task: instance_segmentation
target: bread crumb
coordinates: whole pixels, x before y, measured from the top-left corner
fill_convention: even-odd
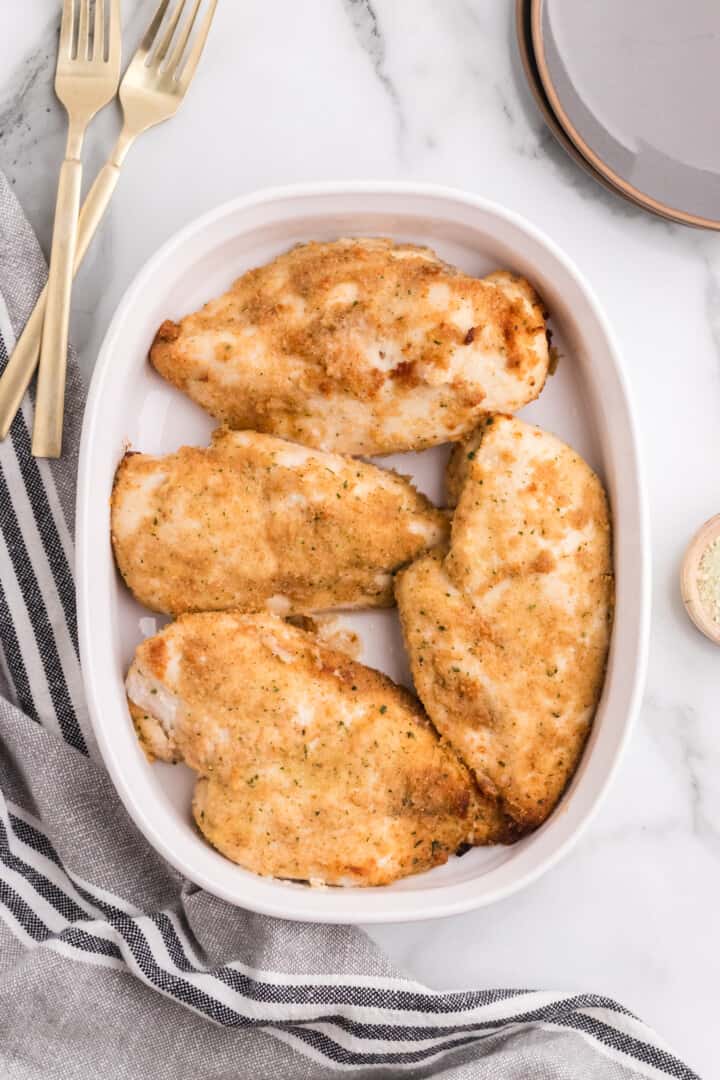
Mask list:
[[[697,577],[698,591],[704,609],[713,622],[720,625],[720,536],[706,547],[700,560]]]

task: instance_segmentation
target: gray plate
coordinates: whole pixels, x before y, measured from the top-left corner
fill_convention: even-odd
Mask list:
[[[664,215],[685,223],[720,229],[720,142],[717,116],[720,75],[720,3],[715,0],[602,0],[531,0],[532,39],[537,67],[549,104],[573,144],[596,171],[636,202]]]
[[[573,161],[605,189],[643,209],[650,210],[655,214],[669,220],[677,220],[657,207],[648,205],[637,198],[630,192],[619,187],[595,169],[574,144],[553,111],[540,78],[533,47],[531,27],[531,14],[532,0],[516,0],[516,30],[518,47],[523,69],[530,89],[549,130]]]
[[[557,141],[573,160],[578,165],[606,189],[616,194],[621,194],[618,188],[600,174],[580,152],[569,137],[552,110],[537,69],[532,41],[531,26],[531,0],[516,0],[516,24],[517,42],[523,69],[530,89],[548,128]]]

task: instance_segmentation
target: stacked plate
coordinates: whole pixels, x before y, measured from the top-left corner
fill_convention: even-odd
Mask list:
[[[720,4],[715,0],[635,0],[603,0],[516,0],[517,32],[521,55],[530,87],[553,134],[575,161],[605,187],[664,218],[699,227],[720,229],[720,147],[716,119],[717,79],[720,68]]]

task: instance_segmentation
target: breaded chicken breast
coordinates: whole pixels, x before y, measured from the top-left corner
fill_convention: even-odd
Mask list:
[[[528,282],[505,271],[477,280],[440,261],[430,249],[383,239],[345,239],[330,243],[306,243],[243,275],[228,292],[178,323],[164,322],[157,334],[149,356],[157,371],[215,417],[234,428],[253,428],[326,450],[367,455],[413,450],[459,439],[476,425],[481,414],[497,410],[514,411],[538,396],[547,375],[549,358],[542,304]]]
[[[507,416],[494,416],[453,453],[449,467],[449,487],[457,502],[449,550],[426,554],[401,573],[396,582],[396,595],[417,691],[437,729],[452,743],[487,795],[497,797],[504,810],[525,830],[539,825],[555,807],[579,760],[602,689],[612,618],[613,590],[610,523],[604,491],[596,475],[574,450],[544,431]]]
[[[265,434],[216,430],[210,448],[185,447],[167,457],[127,454],[118,467],[112,497],[112,540],[117,564],[125,581],[140,602],[154,610],[175,614],[189,611],[231,609],[242,611],[272,610],[279,615],[343,607],[385,606],[393,603],[392,572],[449,535],[447,519],[403,477],[361,461],[308,449]]]
[[[150,760],[184,761],[199,774],[192,807],[197,826],[214,847],[240,865],[262,875],[338,885],[381,885],[442,863],[461,846],[504,838],[507,826],[494,803],[481,797],[468,770],[438,737],[415,698],[378,673],[325,646],[312,635],[269,614],[204,613],[184,616],[139,646],[127,678],[127,693],[136,729]]]

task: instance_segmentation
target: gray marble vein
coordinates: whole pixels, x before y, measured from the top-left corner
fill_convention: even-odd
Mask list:
[[[57,17],[46,24],[38,35],[38,43],[31,53],[20,60],[7,77],[0,100],[0,164],[13,185],[43,245],[48,246],[52,224],[53,199],[35,197],[39,175],[50,176],[58,169],[65,128],[64,114],[54,94],[53,85],[56,40],[59,22]]]
[[[684,803],[692,833],[716,859],[720,858],[720,752],[712,738],[711,721],[700,716],[692,705],[670,705],[650,696],[647,703],[652,712],[649,727],[653,737],[659,744],[666,758],[681,777],[684,791]]]
[[[383,89],[392,107],[398,145],[398,149],[402,149],[406,125],[400,96],[393,80],[388,74],[386,64],[386,46],[378,16],[372,0],[343,0],[343,6],[354,31],[357,40],[367,55],[371,63],[376,77]]]

